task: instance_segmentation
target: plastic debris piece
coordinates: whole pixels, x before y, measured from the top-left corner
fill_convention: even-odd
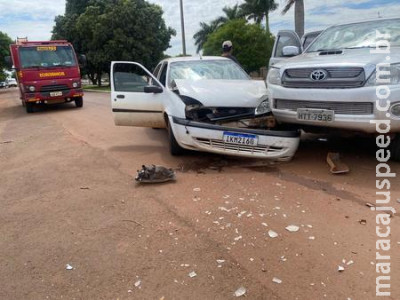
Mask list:
[[[345,269],[343,266],[338,266],[338,272],[343,272]]]
[[[234,238],[235,241],[238,241],[243,238],[242,237],[241,235],[239,236]]]
[[[355,261],[351,260],[347,262],[347,266],[354,264],[354,262]]]
[[[370,207],[374,207],[376,206],[370,203],[367,203],[365,204],[366,206],[372,208]]]
[[[314,236],[310,236],[309,239],[310,240],[315,240],[315,237]]]
[[[290,232],[295,232],[299,231],[299,226],[294,225],[290,225],[286,227],[286,231],[287,230]]]
[[[280,284],[282,283],[282,280],[276,277],[275,277],[271,280],[275,283]]]
[[[360,219],[362,220],[359,220],[359,223],[362,225],[366,225],[367,223],[368,222],[364,219]]]
[[[333,174],[344,174],[349,172],[350,170],[348,166],[344,163],[341,161],[339,153],[329,152],[327,155],[327,163],[329,164],[330,168],[330,172]]]
[[[73,270],[74,269],[70,264],[66,264],[66,270]]]
[[[271,238],[275,238],[278,237],[278,233],[274,232],[276,231],[270,230],[269,229],[268,234]]]
[[[268,227],[268,224],[263,222],[262,224],[263,226]]]
[[[244,287],[240,287],[235,291],[234,296],[239,297],[244,296],[246,292],[246,289]]]
[[[194,192],[198,192],[202,190],[199,188],[194,188],[193,190]]]
[[[197,276],[196,272],[193,271],[191,272],[187,275],[191,278],[193,278]]]
[[[139,287],[141,284],[141,280],[139,280],[135,282],[134,285],[135,287]]]
[[[226,261],[222,259],[218,259],[216,260],[218,264],[221,264],[225,262]]]
[[[167,168],[162,166],[156,165],[142,165],[142,169],[137,171],[138,172],[135,178],[136,181],[142,183],[160,183],[169,181],[174,180],[176,180],[176,176],[175,172],[171,168]]]

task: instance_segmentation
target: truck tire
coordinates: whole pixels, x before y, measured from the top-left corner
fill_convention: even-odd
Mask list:
[[[33,113],[34,111],[33,106],[34,108],[34,104],[29,102],[28,101],[25,105],[26,111],[28,113]]]
[[[170,125],[171,124],[168,124],[168,128],[169,144],[169,148],[171,155],[176,156],[178,156],[184,153],[184,149],[178,144],[173,133],[173,131]]]
[[[396,161],[400,161],[400,134],[396,134],[395,138],[392,141],[390,147],[391,152],[391,156],[392,160]]]
[[[83,98],[81,97],[79,97],[75,99],[75,103],[76,107],[80,108],[81,107],[83,106]]]

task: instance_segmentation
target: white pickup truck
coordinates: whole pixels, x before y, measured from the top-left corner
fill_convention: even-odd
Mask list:
[[[315,39],[307,47],[303,47],[305,39],[301,41],[294,31],[282,31],[278,33],[270,62],[267,80],[271,108],[276,120],[307,131],[336,130],[347,130],[372,134],[386,133],[392,137],[391,146],[392,158],[400,161],[400,18],[384,19],[331,26],[321,33],[314,35]]]

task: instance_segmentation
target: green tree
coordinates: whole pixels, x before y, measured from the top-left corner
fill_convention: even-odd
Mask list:
[[[295,30],[298,35],[301,38],[304,34],[305,20],[305,16],[304,0],[286,0],[286,4],[282,11],[283,15],[287,13],[291,8],[294,4],[294,10],[295,10],[294,14]]]
[[[53,31],[53,38],[66,37],[73,42],[75,48],[86,54],[88,59],[87,74],[94,84],[101,85],[101,73],[109,73],[110,64],[112,60],[132,60],[140,62],[151,68],[163,57],[163,53],[169,46],[170,38],[176,31],[166,26],[162,16],[163,12],[160,6],[141,0],[92,0],[82,13],[73,21],[66,20],[68,15],[63,16],[57,21]]]
[[[277,9],[278,5],[276,4],[274,0],[244,0],[246,1],[242,4],[240,6],[241,9],[243,14],[247,16],[247,19],[252,20],[254,20],[257,24],[261,24],[261,23],[265,18],[265,25],[266,31],[269,31],[269,13]]]
[[[195,33],[193,37],[195,41],[195,45],[197,46],[196,52],[199,53],[207,39],[209,35],[221,26],[231,20],[242,18],[244,18],[244,14],[237,3],[234,7],[223,7],[223,11],[225,15],[218,18],[212,21],[208,24],[200,21],[200,30]]]
[[[227,40],[231,40],[234,46],[234,54],[240,63],[247,72],[258,71],[260,67],[266,66],[272,51],[273,43],[274,43],[273,36],[268,32],[262,29],[260,25],[256,24],[247,24],[245,19],[238,19],[227,22],[224,26],[219,28],[209,36],[203,48],[204,55],[221,55],[221,41]]]
[[[5,57],[10,55],[9,46],[9,45],[14,42],[12,40],[7,34],[0,31],[0,81],[4,81],[6,77],[6,75],[4,72],[4,68],[6,68],[5,61]]]

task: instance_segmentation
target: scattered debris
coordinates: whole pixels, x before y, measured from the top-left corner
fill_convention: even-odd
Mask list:
[[[191,278],[193,278],[197,276],[196,272],[193,271],[191,272],[187,275]]]
[[[143,183],[160,183],[172,180],[176,180],[176,176],[175,172],[171,168],[167,168],[162,166],[156,165],[147,165],[149,166],[142,165],[142,169],[137,171],[138,172],[135,178],[136,181]]]
[[[238,241],[243,238],[242,237],[241,235],[239,236],[234,238],[235,241]]]
[[[75,268],[70,265],[70,264],[66,264],[66,270],[72,270]]]
[[[275,238],[278,237],[278,233],[274,232],[276,231],[270,230],[269,229],[268,234],[271,238]]]
[[[310,236],[309,239],[310,240],[315,240],[315,237],[314,236]]]
[[[13,141],[11,140],[8,140],[0,142],[0,144],[4,144],[13,143]]]
[[[370,207],[375,207],[375,205],[367,202],[365,205],[367,205],[365,206],[372,208]]]
[[[343,266],[338,266],[338,272],[343,272],[345,269]]]
[[[141,280],[139,280],[135,282],[134,285],[136,287],[140,287],[141,283]]]
[[[268,227],[268,224],[263,222],[262,224],[263,226]]]
[[[350,171],[347,165],[341,161],[339,153],[329,152],[327,155],[327,162],[331,168],[330,171],[333,174],[344,174],[349,172]]]
[[[276,277],[275,277],[271,280],[275,283],[280,284],[282,283],[282,280]]]
[[[354,262],[355,261],[351,260],[347,262],[347,266],[354,264]]]
[[[290,232],[295,232],[299,231],[299,226],[294,225],[290,225],[285,228],[285,229]]]
[[[193,191],[196,192],[200,192],[202,190],[199,188],[194,188]]]
[[[240,287],[235,291],[234,296],[239,297],[243,296],[244,294],[245,296],[246,290],[244,287]]]
[[[368,222],[364,219],[362,219],[358,221],[361,225],[366,225],[367,223]]]
[[[215,261],[219,264],[221,264],[225,262],[226,261],[222,259],[218,259]]]

